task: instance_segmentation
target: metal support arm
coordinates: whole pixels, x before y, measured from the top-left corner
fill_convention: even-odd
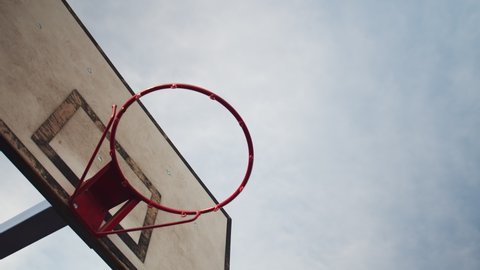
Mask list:
[[[31,244],[66,226],[65,222],[55,211],[47,201],[43,201],[1,224],[0,225],[0,260]]]

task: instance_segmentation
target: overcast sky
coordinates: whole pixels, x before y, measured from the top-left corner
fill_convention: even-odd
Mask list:
[[[232,103],[249,126],[255,144],[256,158],[251,180],[239,198],[226,208],[233,220],[230,269],[480,269],[480,1],[252,1],[70,1],[73,9],[134,91],[167,82],[182,82],[199,85],[212,90]],[[241,132],[234,124],[222,118],[207,104],[192,102],[190,107],[171,105],[186,102],[182,97],[165,102],[164,97],[154,97],[145,101],[154,115],[195,170],[219,198],[228,193],[239,183],[245,161],[245,145]],[[1,269],[109,269],[70,229],[66,228],[0,262]],[[26,180],[11,180],[22,177],[2,155],[1,222],[43,199]],[[209,127],[193,137],[191,132],[203,124]]]

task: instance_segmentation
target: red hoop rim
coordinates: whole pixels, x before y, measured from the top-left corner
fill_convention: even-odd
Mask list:
[[[216,101],[228,110],[235,118],[242,129],[246,139],[248,148],[248,162],[245,174],[241,183],[233,193],[222,201],[211,207],[200,210],[187,210],[168,207],[154,201],[146,197],[133,187],[127,180],[127,184],[134,190],[141,199],[149,205],[170,213],[182,215],[196,215],[216,211],[228,204],[240,194],[248,182],[253,167],[254,155],[253,143],[248,129],[240,114],[226,101],[222,98],[209,90],[197,86],[186,84],[179,84],[172,83],[155,86],[144,90],[129,98],[117,112],[113,121],[110,136],[110,153],[113,163],[125,179],[127,179],[123,174],[118,164],[117,156],[115,148],[115,137],[118,125],[121,118],[131,104],[138,100],[142,97],[153,92],[161,90],[167,90],[182,89],[197,92],[206,95],[212,100]]]

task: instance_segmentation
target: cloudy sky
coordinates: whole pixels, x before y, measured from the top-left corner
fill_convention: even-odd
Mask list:
[[[165,82],[182,82],[200,85],[214,91],[232,103],[248,124],[254,140],[256,155],[254,171],[247,187],[239,198],[226,208],[233,219],[231,269],[480,269],[480,27],[480,1],[325,1],[321,0],[277,1],[91,1],[69,0],[72,7],[121,74],[135,91]],[[245,144],[235,124],[225,120],[206,104],[193,102],[188,107],[171,105],[186,102],[182,97],[169,100],[154,97],[145,102],[188,161],[219,198],[228,193],[236,186],[245,164]],[[1,269],[109,269],[70,229],[66,228],[0,262]],[[1,196],[1,222],[43,199],[2,155],[0,167],[3,174]],[[196,137],[190,131],[202,125],[209,126]]]

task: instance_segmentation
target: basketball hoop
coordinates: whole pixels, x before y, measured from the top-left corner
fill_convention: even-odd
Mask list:
[[[254,153],[252,140],[248,129],[242,118],[231,105],[222,98],[208,90],[196,86],[185,84],[163,84],[145,90],[129,98],[117,112],[116,104],[112,106],[112,115],[94,151],[76,188],[69,201],[69,205],[72,210],[94,235],[99,236],[176,225],[195,221],[201,214],[217,211],[232,201],[242,192],[248,181],[253,167]],[[194,210],[190,209],[178,209],[166,206],[146,197],[132,186],[122,172],[118,163],[115,138],[118,125],[123,115],[132,104],[144,96],[159,90],[174,90],[183,89],[200,93],[219,103],[233,115],[243,130],[248,148],[248,164],[242,181],[232,194],[212,207]],[[122,229],[118,229],[117,225],[133,210],[138,203],[143,201],[150,207],[154,207],[165,212],[180,215],[181,219],[177,221],[147,226]],[[105,138],[109,132],[110,149],[111,161],[89,180],[84,180]],[[123,206],[109,219],[105,221],[110,209],[123,203]],[[191,218],[184,219],[187,215]]]

